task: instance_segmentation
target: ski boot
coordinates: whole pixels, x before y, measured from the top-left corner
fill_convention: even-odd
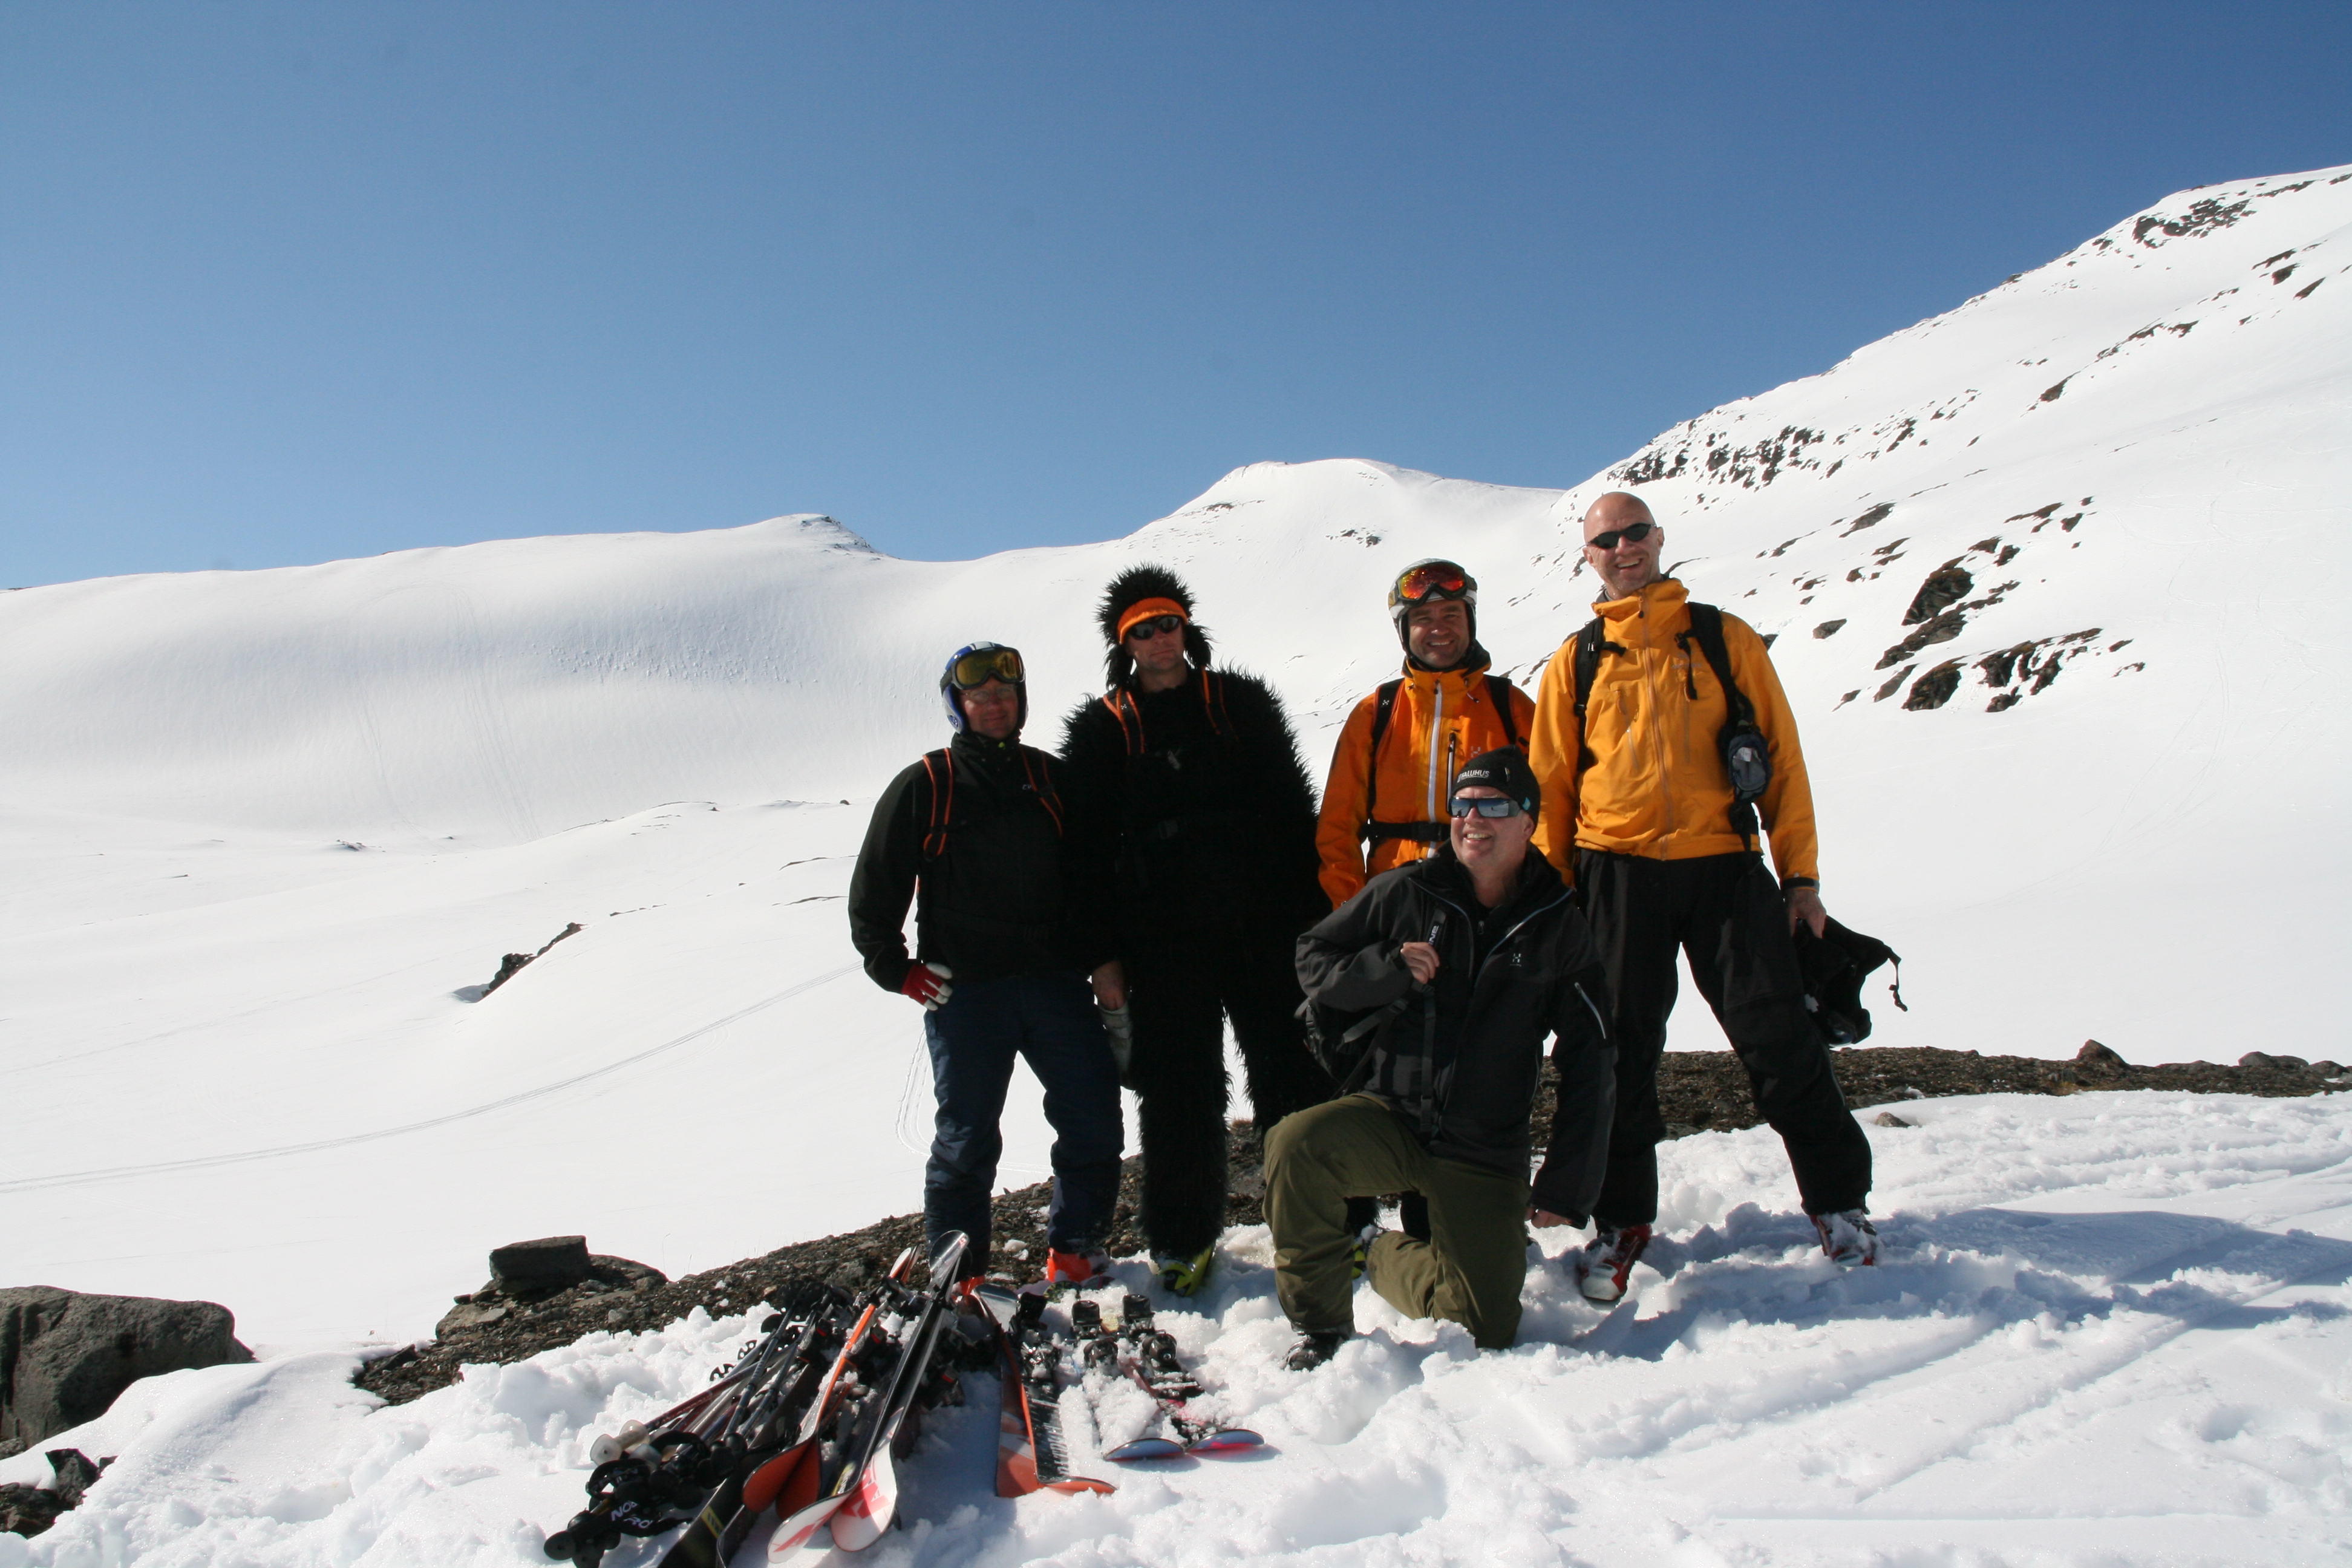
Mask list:
[[[1309,1372],[1329,1361],[1353,1335],[1345,1331],[1304,1332],[1284,1360],[1286,1369],[1296,1372]]]
[[[1197,1294],[1206,1287],[1213,1268],[1216,1247],[1213,1243],[1190,1258],[1168,1255],[1155,1255],[1153,1263],[1162,1287],[1173,1295],[1189,1298]]]
[[[1619,1300],[1626,1290],[1631,1270],[1652,1240],[1652,1227],[1646,1224],[1617,1226],[1598,1223],[1593,1239],[1585,1246],[1576,1264],[1582,1295],[1594,1301],[1606,1303]]]
[[[1842,1268],[1875,1265],[1880,1243],[1874,1228],[1864,1210],[1854,1209],[1811,1216],[1821,1239],[1823,1254]]]

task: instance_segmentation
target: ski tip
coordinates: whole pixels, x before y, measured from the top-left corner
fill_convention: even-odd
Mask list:
[[[1122,1444],[1106,1452],[1103,1457],[1111,1461],[1125,1464],[1181,1458],[1188,1452],[1183,1446],[1168,1439],[1155,1436],[1137,1438]]]
[[[1114,1483],[1089,1477],[1071,1476],[1045,1484],[1043,1489],[1068,1495],[1084,1493],[1112,1494],[1118,1489]]]
[[[822,1499],[802,1510],[780,1524],[769,1545],[768,1559],[771,1563],[788,1563],[821,1526],[824,1525],[846,1499],[837,1495]]]
[[[1260,1434],[1245,1428],[1232,1427],[1206,1434],[1191,1444],[1186,1451],[1198,1454],[1214,1454],[1238,1452],[1265,1447],[1265,1441]]]

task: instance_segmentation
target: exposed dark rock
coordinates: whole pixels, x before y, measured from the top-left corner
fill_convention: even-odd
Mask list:
[[[1958,557],[1928,574],[1903,617],[1903,625],[1915,626],[1937,616],[1943,610],[1965,598],[1974,586],[1973,578]]]
[[[2074,1064],[2080,1072],[2101,1078],[2118,1076],[2127,1072],[2129,1065],[2120,1055],[2095,1039],[2085,1041],[2074,1058]]]
[[[1957,692],[1962,678],[1958,660],[1947,660],[1919,676],[1903,703],[1906,710],[1927,710],[1940,708]]]
[[[29,1538],[44,1532],[52,1526],[58,1515],[78,1507],[89,1489],[113,1460],[110,1457],[94,1462],[78,1449],[54,1449],[44,1454],[54,1472],[51,1485],[46,1489],[15,1484],[0,1486],[0,1531]]]
[[[0,1458],[19,1453],[47,1436],[97,1418],[132,1381],[165,1373],[253,1360],[251,1352],[234,1338],[234,1316],[215,1303],[86,1294],[38,1286],[0,1289]]]
[[[1954,640],[1965,626],[1965,616],[1959,608],[1946,610],[1915,629],[1901,641],[1886,649],[1875,668],[1883,670],[1929,647]]]
[[[585,1237],[570,1235],[514,1243],[494,1249],[488,1256],[493,1285],[507,1295],[526,1298],[535,1294],[551,1294],[588,1278],[591,1267]]]
[[[457,994],[468,1001],[478,1001],[492,994],[525,967],[545,953],[560,942],[583,929],[577,921],[571,923],[533,953],[506,953],[492,981],[478,991],[469,987]]]
[[[667,1277],[646,1265],[618,1257],[585,1254],[583,1238],[558,1237],[551,1242],[578,1241],[587,1268],[582,1275],[561,1286],[510,1289],[497,1277],[476,1291],[457,1297],[455,1305],[435,1327],[437,1342],[493,1330],[504,1323],[510,1331],[551,1315],[559,1317],[576,1310],[596,1314],[623,1313],[630,1300],[668,1284]],[[507,1248],[492,1253],[494,1270],[499,1258]]]

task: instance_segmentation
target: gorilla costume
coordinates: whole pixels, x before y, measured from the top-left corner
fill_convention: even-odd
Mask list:
[[[1189,1259],[1213,1245],[1226,1220],[1226,1093],[1221,1016],[1230,1021],[1244,1060],[1256,1128],[1262,1137],[1286,1114],[1328,1099],[1333,1086],[1303,1047],[1294,947],[1300,932],[1329,910],[1319,886],[1315,795],[1278,698],[1262,679],[1212,667],[1210,641],[1191,618],[1192,596],[1178,577],[1156,566],[1135,566],[1112,581],[1100,605],[1109,689],[1069,715],[1063,747],[1071,838],[1097,888],[1089,903],[1112,911],[1133,1022],[1132,1085],[1140,1095],[1144,1230],[1155,1256]],[[1189,678],[1173,690],[1144,692],[1118,631],[1130,608],[1155,599],[1181,607]]]

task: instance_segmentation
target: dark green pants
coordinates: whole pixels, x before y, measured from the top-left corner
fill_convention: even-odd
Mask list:
[[[1461,1322],[1482,1348],[1508,1348],[1520,1319],[1529,1189],[1525,1178],[1432,1155],[1423,1148],[1402,1116],[1372,1095],[1353,1095],[1290,1114],[1267,1135],[1265,1148],[1265,1210],[1274,1243],[1279,1299],[1291,1322],[1303,1332],[1352,1331],[1351,1233],[1346,1222],[1349,1198],[1416,1190],[1427,1197],[1432,1238],[1424,1242],[1393,1231],[1380,1237],[1368,1260],[1368,1277],[1375,1290],[1404,1314]]]

